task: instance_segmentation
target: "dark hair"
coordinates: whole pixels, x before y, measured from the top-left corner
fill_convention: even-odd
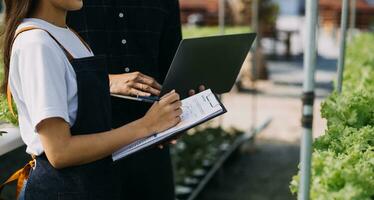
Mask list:
[[[9,74],[9,68],[11,52],[14,35],[18,26],[24,18],[28,17],[34,8],[37,0],[4,0],[5,6],[5,15],[3,29],[2,34],[2,44],[3,56],[4,78],[2,86],[1,91],[5,93],[7,86]]]

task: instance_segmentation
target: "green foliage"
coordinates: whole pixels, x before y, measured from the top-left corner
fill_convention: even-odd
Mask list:
[[[2,94],[0,94],[0,121],[3,121],[11,123],[15,125],[18,125],[18,120],[16,116],[13,116],[10,111],[8,105],[6,98],[6,96]],[[3,71],[1,66],[0,68],[0,81],[4,80],[3,79]],[[16,113],[16,107],[13,103],[13,109]]]
[[[18,125],[18,121],[17,116],[15,116],[11,113],[7,103],[6,98],[5,96],[1,94],[0,97],[0,121],[3,121],[8,122],[14,125]],[[16,107],[13,102],[13,109],[16,113]]]
[[[321,115],[326,119],[328,123],[328,127],[335,125],[339,125],[352,127],[359,128],[363,127],[367,125],[374,125],[374,109],[371,108],[374,103],[374,93],[369,92],[365,90],[359,90],[357,91],[353,91],[349,93],[345,92],[341,96],[335,92],[326,99],[322,104]]]
[[[352,43],[347,47],[347,55],[345,68],[344,79],[344,93],[350,93],[353,91],[363,91],[369,93],[374,91],[374,52],[374,34],[367,33],[356,37]]]
[[[186,38],[200,37],[211,36],[219,35],[220,33],[219,27],[217,26],[208,26],[202,27],[188,26],[184,26],[182,29],[183,33],[183,37]],[[236,26],[232,27],[226,27],[225,29],[225,33],[228,34],[233,34],[246,33],[250,32],[250,28],[247,26]]]
[[[344,80],[343,91],[340,95],[335,92],[328,97],[322,104],[321,112],[323,117],[327,120],[327,129],[324,135],[316,139],[313,145],[314,149],[312,159],[311,199],[316,200],[323,200],[327,199],[338,200],[374,200],[374,92],[374,34],[362,34],[354,39],[347,49],[346,69],[344,75]],[[290,186],[291,192],[296,193],[298,189],[299,181],[299,174],[293,178]]]
[[[316,150],[313,154],[313,164],[311,188],[311,199],[332,199],[363,200],[365,199],[370,200],[374,194],[374,158],[373,147],[362,151],[355,150],[348,153],[337,154],[332,150],[322,151]],[[370,129],[371,133],[373,133],[373,128]]]

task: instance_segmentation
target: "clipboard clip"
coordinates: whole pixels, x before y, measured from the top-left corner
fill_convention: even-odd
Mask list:
[[[217,99],[217,98],[214,94],[210,94],[206,96],[206,99],[213,108],[220,105],[220,104]]]

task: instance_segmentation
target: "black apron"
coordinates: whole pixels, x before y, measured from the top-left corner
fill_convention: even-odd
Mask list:
[[[111,157],[107,157],[103,159],[83,165],[61,169],[56,169],[51,165],[46,156],[43,154],[36,157],[36,166],[31,172],[25,188],[25,199],[30,200],[73,200],[77,199],[82,200],[98,200],[117,199],[118,191],[113,183],[113,163]],[[71,135],[79,135],[96,133],[111,130],[111,111],[108,74],[106,67],[106,58],[103,56],[94,56],[85,58],[75,59],[51,34],[46,31],[56,42],[62,49],[68,58],[75,71],[78,91],[78,109],[75,123],[71,128]]]

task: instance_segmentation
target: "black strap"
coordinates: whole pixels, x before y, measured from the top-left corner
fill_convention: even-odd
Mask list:
[[[304,92],[302,96],[302,100],[303,106],[313,106],[314,102],[315,95],[314,91],[309,91],[311,92]],[[301,121],[302,125],[303,128],[307,128],[311,129],[313,125],[313,112],[312,114],[306,115],[304,114]]]
[[[313,106],[315,97],[315,95],[314,91],[309,91],[311,92],[304,92],[302,96],[302,101],[303,105],[308,105]]]

